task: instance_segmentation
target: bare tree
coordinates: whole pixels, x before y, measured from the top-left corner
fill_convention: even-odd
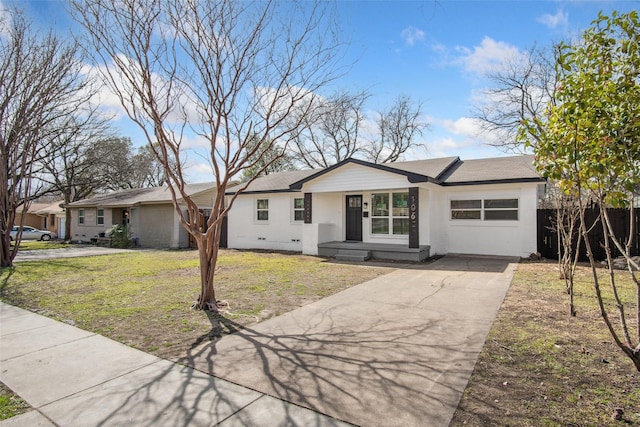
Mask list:
[[[569,297],[569,307],[571,317],[577,314],[574,302],[574,283],[575,273],[580,253],[580,247],[582,235],[579,233],[580,205],[575,195],[565,193],[554,183],[550,182],[545,197],[541,204],[540,208],[547,208],[554,209],[556,214],[554,219],[552,219],[550,229],[556,232],[557,245],[558,267],[560,279],[564,280],[565,285],[565,289]]]
[[[356,93],[340,92],[318,102],[312,113],[302,118],[304,125],[302,130],[295,135],[292,146],[294,157],[300,164],[310,168],[325,168],[341,161],[364,153],[360,133],[364,119],[363,108],[364,103],[369,96],[366,91]]]
[[[214,281],[222,221],[238,194],[250,184],[251,178],[225,205],[225,191],[232,178],[257,163],[261,153],[276,145],[284,147],[298,131],[307,112],[315,107],[316,93],[335,76],[335,58],[339,45],[328,3],[258,1],[122,0],[114,3],[110,0],[73,0],[75,16],[87,31],[103,76],[119,98],[128,115],[144,132],[156,156],[163,165],[167,181],[180,221],[196,242],[199,251],[201,275],[201,290],[195,309],[217,310]],[[184,164],[180,160],[185,136],[193,136],[209,142],[208,152],[217,188],[208,222],[202,227],[198,205],[185,191]]]
[[[365,149],[368,155],[368,159],[376,163],[396,162],[409,148],[420,146],[426,148],[421,144],[415,142],[416,136],[421,136],[428,127],[427,123],[421,119],[422,113],[422,104],[413,102],[410,97],[404,96],[400,96],[395,99],[393,104],[386,112],[378,113],[377,126],[378,131],[377,138],[372,141]]]
[[[89,96],[81,72],[82,65],[77,56],[78,44],[65,42],[52,34],[39,35],[35,32],[19,10],[14,9],[0,16],[0,203],[2,210],[0,217],[0,267],[12,266],[21,237],[19,232],[12,250],[10,243],[10,233],[20,209],[22,213],[21,227],[31,201],[38,196],[42,187],[42,182],[37,180],[40,165],[46,163],[46,150],[40,150],[42,144],[58,131],[56,124],[65,117],[77,113]]]
[[[91,110],[82,115],[74,114],[59,120],[53,125],[57,131],[48,135],[41,149],[44,153],[44,161],[41,166],[40,180],[45,183],[49,192],[61,194],[65,204],[86,198],[102,187],[104,183],[100,174],[95,171],[101,167],[90,161],[87,155],[87,151],[104,138],[108,130],[106,122],[96,110]],[[65,219],[65,228],[67,235],[71,235],[72,218],[68,214]]]
[[[376,163],[395,162],[408,150],[423,145],[416,142],[416,137],[421,136],[428,125],[422,118],[422,103],[414,103],[408,96],[400,96],[395,99],[392,106],[386,111],[378,112],[373,135],[362,130],[367,127],[364,111],[364,104],[370,95],[365,91],[356,93],[340,92],[320,102],[311,114],[304,119],[304,129],[294,137],[293,149],[297,162],[309,168],[325,168],[349,158],[358,158]]]
[[[523,55],[512,58],[497,70],[487,75],[492,85],[484,92],[482,102],[476,107],[474,117],[480,120],[482,130],[494,136],[495,145],[509,151],[522,151],[526,141],[535,148],[538,139],[544,128],[542,119],[548,106],[556,104],[554,95],[557,79],[557,74],[555,68],[556,51],[551,48],[545,49],[534,47]],[[516,138],[524,120],[531,120],[539,125],[538,133],[526,132],[526,140]]]

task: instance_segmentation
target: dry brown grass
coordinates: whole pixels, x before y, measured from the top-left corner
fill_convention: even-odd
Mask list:
[[[553,263],[521,263],[479,358],[472,376],[451,425],[486,426],[612,426],[640,424],[640,374],[614,343],[600,317],[587,267],[579,268],[575,287],[577,315],[574,319],[569,314],[568,296],[564,290],[564,282],[558,279],[557,265]],[[634,285],[628,280],[621,284],[621,296],[628,304],[634,297]],[[612,417],[617,407],[624,411],[623,420],[617,421]],[[611,307],[612,301],[610,291],[606,290],[607,303]]]

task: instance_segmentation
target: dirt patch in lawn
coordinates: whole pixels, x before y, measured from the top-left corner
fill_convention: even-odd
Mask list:
[[[553,263],[521,263],[513,282],[478,360],[472,376],[451,424],[473,426],[575,426],[640,425],[640,374],[616,346],[601,320],[586,268],[579,268],[575,291],[578,314],[575,318],[569,316],[568,296],[564,290],[564,282],[558,279],[557,265]],[[623,285],[622,297],[630,304],[634,297],[633,285],[629,282]],[[636,326],[630,314],[630,325]]]

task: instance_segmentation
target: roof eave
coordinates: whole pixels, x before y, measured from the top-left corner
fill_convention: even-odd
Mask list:
[[[444,182],[440,184],[445,187],[456,186],[470,186],[475,185],[498,184],[525,183],[543,183],[547,181],[543,178],[537,177],[533,177],[529,178],[517,178],[507,179],[487,180],[471,181],[449,182]]]
[[[299,192],[299,189],[273,189],[269,190],[257,190],[243,191],[225,192],[225,196],[230,196],[234,195],[238,193],[243,194],[257,194],[280,193],[292,193]]]

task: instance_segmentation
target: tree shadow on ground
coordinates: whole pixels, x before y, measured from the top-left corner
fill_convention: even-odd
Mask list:
[[[187,354],[175,361],[203,372],[344,421],[359,425],[446,425],[454,412],[480,348],[469,348],[464,341],[451,342],[438,334],[442,321],[417,318],[409,322],[404,321],[402,329],[382,316],[364,328],[345,328],[331,318],[334,313],[330,310],[309,323],[287,324],[287,331],[271,329],[266,322],[254,328],[244,328],[232,320],[210,312],[211,330],[195,340]]]

